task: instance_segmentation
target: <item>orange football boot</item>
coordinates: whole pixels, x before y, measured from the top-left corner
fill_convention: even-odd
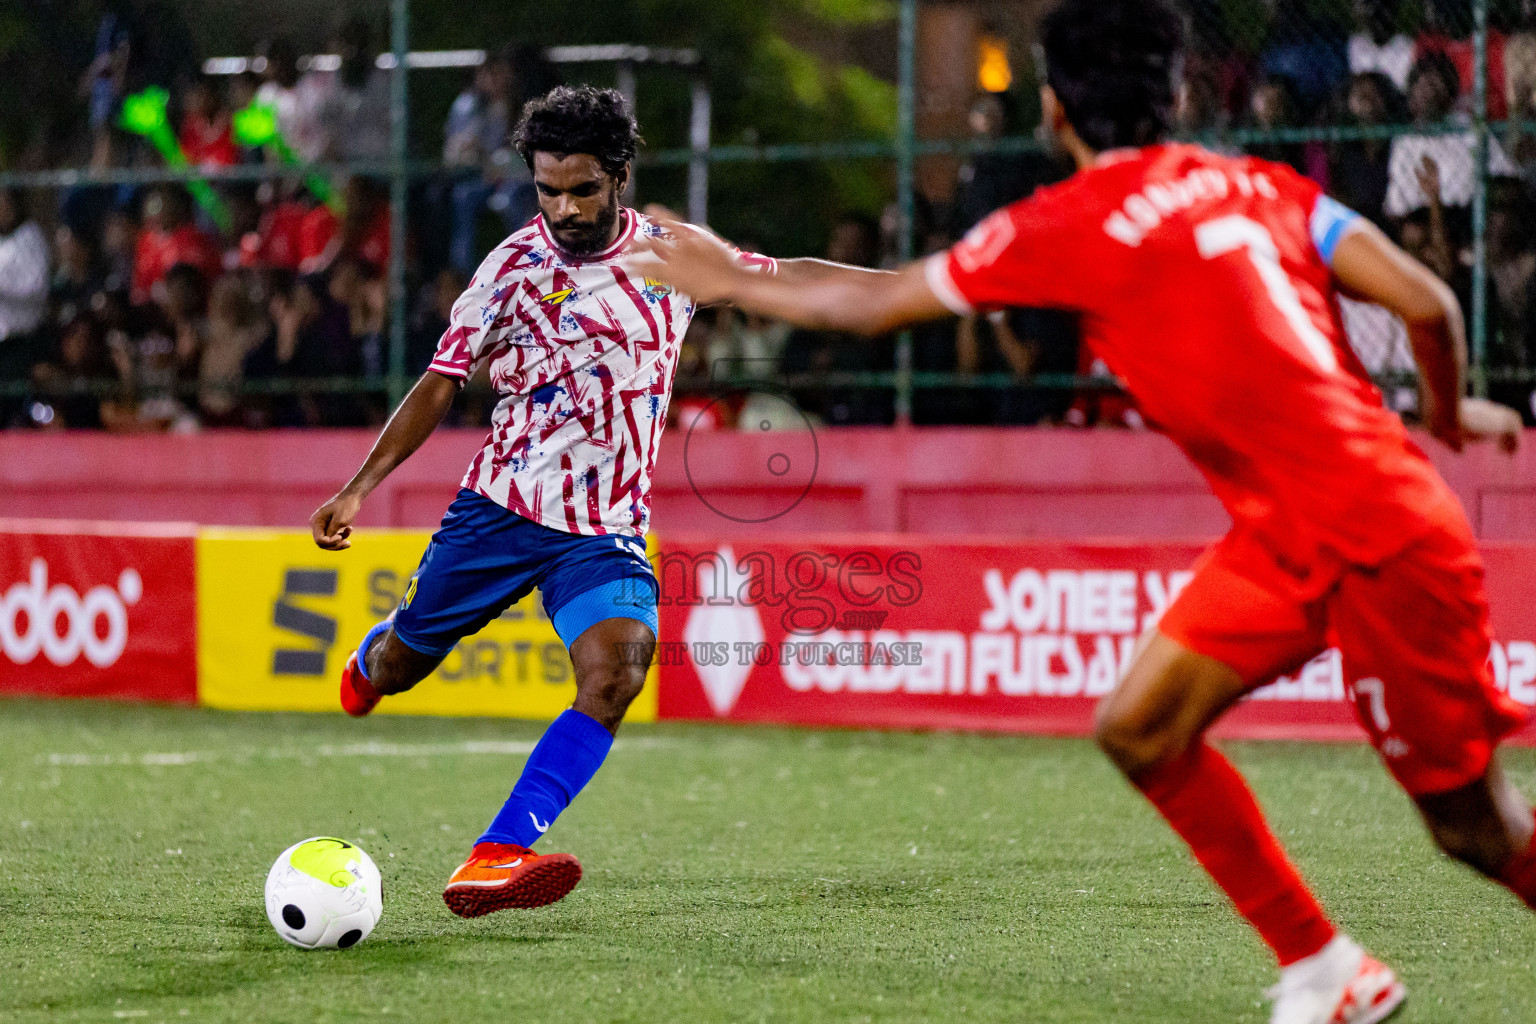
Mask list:
[[[382,698],[383,694],[379,693],[362,674],[359,668],[357,654],[355,650],[350,656],[341,675],[340,690],[340,703],[347,714],[354,717],[366,716],[373,710]]]
[[[582,876],[581,866],[573,855],[566,853],[540,855],[522,846],[486,842],[475,845],[468,860],[454,872],[444,892],[444,902],[458,916],[470,918],[509,908],[529,909],[544,906],[560,900],[575,888]]]

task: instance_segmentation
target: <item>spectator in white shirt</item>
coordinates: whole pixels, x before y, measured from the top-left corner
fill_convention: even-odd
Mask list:
[[[28,218],[20,191],[13,189],[0,189],[0,348],[7,347],[37,329],[44,316],[49,285],[49,252],[45,236],[36,222]]]
[[[368,22],[360,17],[350,17],[342,25],[330,45],[342,61],[336,72],[311,70],[300,83],[300,87],[311,86],[320,94],[316,115],[323,140],[322,153],[325,158],[338,161],[381,160],[388,158],[390,149],[389,73],[378,68],[371,44],[372,31]]]
[[[1430,204],[1419,183],[1419,173],[1427,157],[1438,166],[1443,205],[1455,209],[1471,205],[1475,181],[1475,134],[1469,129],[1438,135],[1403,135],[1393,140],[1388,173],[1389,180],[1384,212],[1395,220]],[[1429,52],[1418,61],[1409,76],[1408,105],[1414,124],[1426,127],[1440,125],[1453,115],[1461,81],[1453,63],[1443,53]],[[1489,137],[1489,171],[1494,176],[1514,175],[1516,169],[1496,139]]]
[[[38,225],[27,217],[21,193],[14,189],[0,189],[0,383],[20,382],[29,378],[32,364],[37,361],[36,331],[44,317],[49,286],[49,252],[45,237]],[[0,428],[14,418],[19,404],[0,395]]]
[[[1355,0],[1355,13],[1360,30],[1350,37],[1348,45],[1349,68],[1352,75],[1380,72],[1386,75],[1400,91],[1407,91],[1409,76],[1414,63],[1415,45],[1410,37],[1398,30],[1398,5],[1387,0]]]
[[[319,124],[319,107],[324,94],[314,76],[300,77],[297,64],[298,54],[293,44],[286,38],[278,37],[263,44],[261,58],[266,61],[262,71],[262,82],[255,95],[255,102],[273,107],[276,115],[278,128],[288,146],[301,158],[308,161],[317,161],[324,157],[325,138]]]
[[[1509,37],[1505,50],[1505,78],[1509,125],[1505,143],[1510,156],[1530,174],[1531,167],[1536,166],[1536,141],[1526,132],[1524,124],[1536,116],[1536,2],[1525,0],[1526,11],[1514,34]]]

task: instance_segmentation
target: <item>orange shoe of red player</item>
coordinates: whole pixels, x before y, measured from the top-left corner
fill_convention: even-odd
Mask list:
[[[479,843],[474,848],[468,860],[454,872],[444,892],[444,902],[458,916],[470,918],[509,908],[529,909],[544,906],[560,900],[575,888],[582,876],[581,866],[573,855],[565,853],[541,855],[516,844]]]
[[[347,714],[354,717],[366,716],[374,709],[383,696],[363,676],[359,668],[357,654],[354,650],[343,669],[340,685],[340,703]]]

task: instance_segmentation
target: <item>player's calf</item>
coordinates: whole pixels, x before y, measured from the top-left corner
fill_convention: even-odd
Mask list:
[[[597,721],[611,732],[616,731],[628,708],[643,688],[655,646],[655,636],[647,624],[631,618],[610,618],[597,623],[583,632],[570,649],[577,687],[577,695],[572,708]]]
[[[1496,760],[1491,762],[1483,777],[1449,792],[1416,795],[1415,800],[1434,840],[1444,853],[1510,888],[1529,905],[1536,909],[1536,852],[1532,840],[1536,827],[1529,804],[1504,775]]]
[[[364,636],[357,650],[350,655],[343,670],[340,685],[340,702],[344,710],[353,717],[361,717],[371,713],[383,697],[408,690],[427,676],[441,660],[415,651],[399,641],[387,619],[376,625]]]
[[[1193,854],[1275,953],[1282,968],[1319,953],[1335,936],[1335,930],[1269,829],[1255,798],[1236,769],[1201,737],[1212,720],[1239,698],[1245,687],[1237,673],[1219,661],[1197,653],[1156,632],[1117,689],[1099,707],[1096,735],[1100,745],[1190,847]]]

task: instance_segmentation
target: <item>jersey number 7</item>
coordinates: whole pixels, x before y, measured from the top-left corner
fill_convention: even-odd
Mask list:
[[[1212,260],[1240,250],[1245,250],[1275,308],[1285,320],[1304,349],[1325,373],[1334,373],[1340,368],[1333,346],[1317,327],[1303,307],[1295,286],[1280,263],[1279,251],[1269,230],[1254,220],[1240,215],[1231,215],[1201,223],[1195,229],[1195,238],[1198,251],[1203,259]]]

